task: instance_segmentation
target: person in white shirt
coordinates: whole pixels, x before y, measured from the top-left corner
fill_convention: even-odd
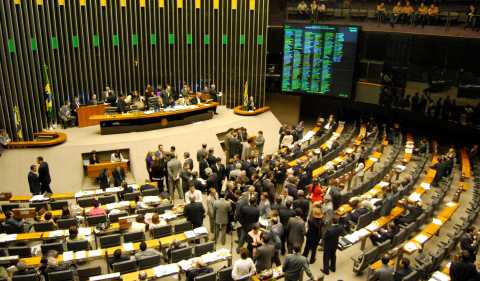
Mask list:
[[[294,139],[292,134],[289,130],[283,138],[281,143],[281,147],[288,147],[292,145],[294,141]]]
[[[356,165],[354,172],[355,178],[355,184],[352,186],[355,187],[358,183],[358,181],[359,179],[361,184],[363,181],[364,176],[364,172],[365,164],[363,159],[361,158],[360,158]]]
[[[192,197],[192,195],[195,199],[195,202],[203,202],[202,198],[202,194],[201,191],[196,189],[194,185],[192,185],[189,187],[189,191],[185,194],[185,200],[186,204],[189,204],[190,202],[190,197]]]
[[[233,265],[232,274],[232,279],[235,280],[244,280],[256,273],[256,268],[254,263],[252,259],[248,257],[248,251],[245,247],[240,250],[240,255],[241,259],[236,260]]]
[[[120,150],[119,150],[115,151],[115,152],[111,154],[111,162],[121,162],[125,160],[122,154],[121,154]]]
[[[138,215],[136,218],[136,221],[132,222],[131,226],[130,227],[129,232],[145,232],[146,230],[146,225],[144,222],[144,218],[142,215]]]

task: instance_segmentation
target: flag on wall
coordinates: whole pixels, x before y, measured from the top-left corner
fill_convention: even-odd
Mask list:
[[[15,131],[16,135],[19,140],[23,140],[23,136],[21,122],[20,114],[18,105],[15,105],[14,108],[14,115],[15,127]]]
[[[243,106],[245,111],[248,110],[248,97],[249,99],[248,92],[248,81],[249,80],[245,81],[244,87],[243,98]]]
[[[53,120],[53,96],[51,87],[48,75],[48,67],[45,63],[43,67],[44,68],[44,72],[45,94],[44,93],[45,104],[47,115],[47,122],[49,126]]]
[[[237,0],[231,0],[231,9],[233,10],[237,10]]]

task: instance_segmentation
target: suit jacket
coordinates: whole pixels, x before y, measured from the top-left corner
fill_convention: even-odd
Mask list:
[[[280,222],[283,224],[281,225],[287,226],[288,222],[290,218],[295,216],[295,214],[294,210],[290,209],[289,209],[285,206],[281,205],[278,211],[279,212]]]
[[[39,166],[38,171],[39,179],[41,184],[48,185],[51,183],[51,179],[49,171],[49,167],[47,162],[42,162]]]
[[[216,173],[212,173],[207,179],[207,189],[213,188],[218,189],[218,178]]]
[[[122,113],[127,112],[127,105],[125,101],[123,100],[119,100],[117,104],[117,111],[118,113]]]
[[[190,167],[191,170],[193,170],[194,164],[193,159],[189,158],[188,158],[184,160],[184,163],[187,163]]]
[[[470,262],[462,261],[458,262],[451,263],[450,272],[451,281],[470,281],[479,280],[479,274],[476,269],[474,264]]]
[[[338,245],[339,237],[345,233],[345,231],[344,227],[338,224],[335,224],[328,227],[327,228],[325,232],[323,237],[324,245],[324,252],[325,250],[336,251],[338,247]]]
[[[223,198],[221,199],[216,200],[213,204],[213,209],[215,221],[216,224],[225,225],[228,223],[229,212],[230,212],[232,208],[231,203]]]
[[[124,174],[123,170],[117,171],[119,170],[115,169],[112,171],[112,175],[114,182],[114,186],[121,186],[121,184],[125,178],[125,174]]]
[[[295,209],[299,208],[302,210],[303,214],[302,218],[306,219],[309,213],[310,203],[311,202],[307,199],[303,198],[302,199],[298,199],[294,200],[292,205],[294,210]]]
[[[167,163],[167,167],[168,175],[174,179],[179,175],[182,168],[182,166],[180,162],[177,158],[172,158],[174,159],[170,159]]]
[[[202,102],[201,99],[197,98],[199,97],[195,97],[191,99],[190,102],[190,103],[194,105],[199,104]]]
[[[205,169],[209,167],[208,162],[204,159],[199,162],[199,175],[201,178],[206,180],[208,178],[205,172]]]
[[[266,269],[270,269],[272,266],[272,261],[275,254],[275,246],[271,244],[264,244],[259,247],[256,248],[256,254],[255,258],[256,262],[256,268],[257,272],[261,272]]]
[[[31,171],[30,171],[28,175],[28,179],[30,191],[33,194],[39,194],[41,191],[39,176],[35,173]]]
[[[187,220],[191,222],[194,228],[199,227],[203,225],[203,219],[205,214],[205,210],[202,203],[200,202],[196,202],[188,204],[187,204],[184,209],[184,213]]]
[[[198,163],[199,161],[200,163],[201,159],[206,158],[207,154],[207,151],[206,150],[202,148],[202,149],[197,150],[196,156],[197,160]]]
[[[374,274],[376,280],[383,281],[393,281],[394,271],[392,267],[386,266],[382,266],[382,267],[375,271]]]
[[[305,223],[301,218],[295,216],[295,217],[290,218],[287,225],[287,231],[288,235],[287,239],[288,243],[301,245],[303,244],[306,232]]]
[[[254,224],[258,222],[259,216],[259,211],[257,207],[249,205],[244,205],[240,210],[240,214],[238,218],[243,227],[244,227],[249,230]]]

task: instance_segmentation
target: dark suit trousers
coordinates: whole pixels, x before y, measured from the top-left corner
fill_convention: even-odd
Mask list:
[[[331,271],[329,270],[335,271],[336,269],[336,249],[325,248],[324,250],[323,259],[323,270],[325,273],[329,273]]]
[[[41,192],[42,194],[46,192],[51,193],[53,193],[50,187],[50,184],[41,183]]]
[[[311,254],[310,261],[312,261],[312,264],[316,259],[316,254],[319,241],[308,241],[307,239],[307,241],[304,248],[303,255],[304,256],[307,258],[310,251],[311,251]]]

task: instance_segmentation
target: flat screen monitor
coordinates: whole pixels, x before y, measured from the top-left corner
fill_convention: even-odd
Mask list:
[[[330,96],[347,98],[351,97],[352,93],[359,30],[359,26],[345,26],[333,25],[306,24],[302,25],[284,25],[284,45],[282,79],[282,92],[287,93],[300,93],[308,95],[313,95]]]

